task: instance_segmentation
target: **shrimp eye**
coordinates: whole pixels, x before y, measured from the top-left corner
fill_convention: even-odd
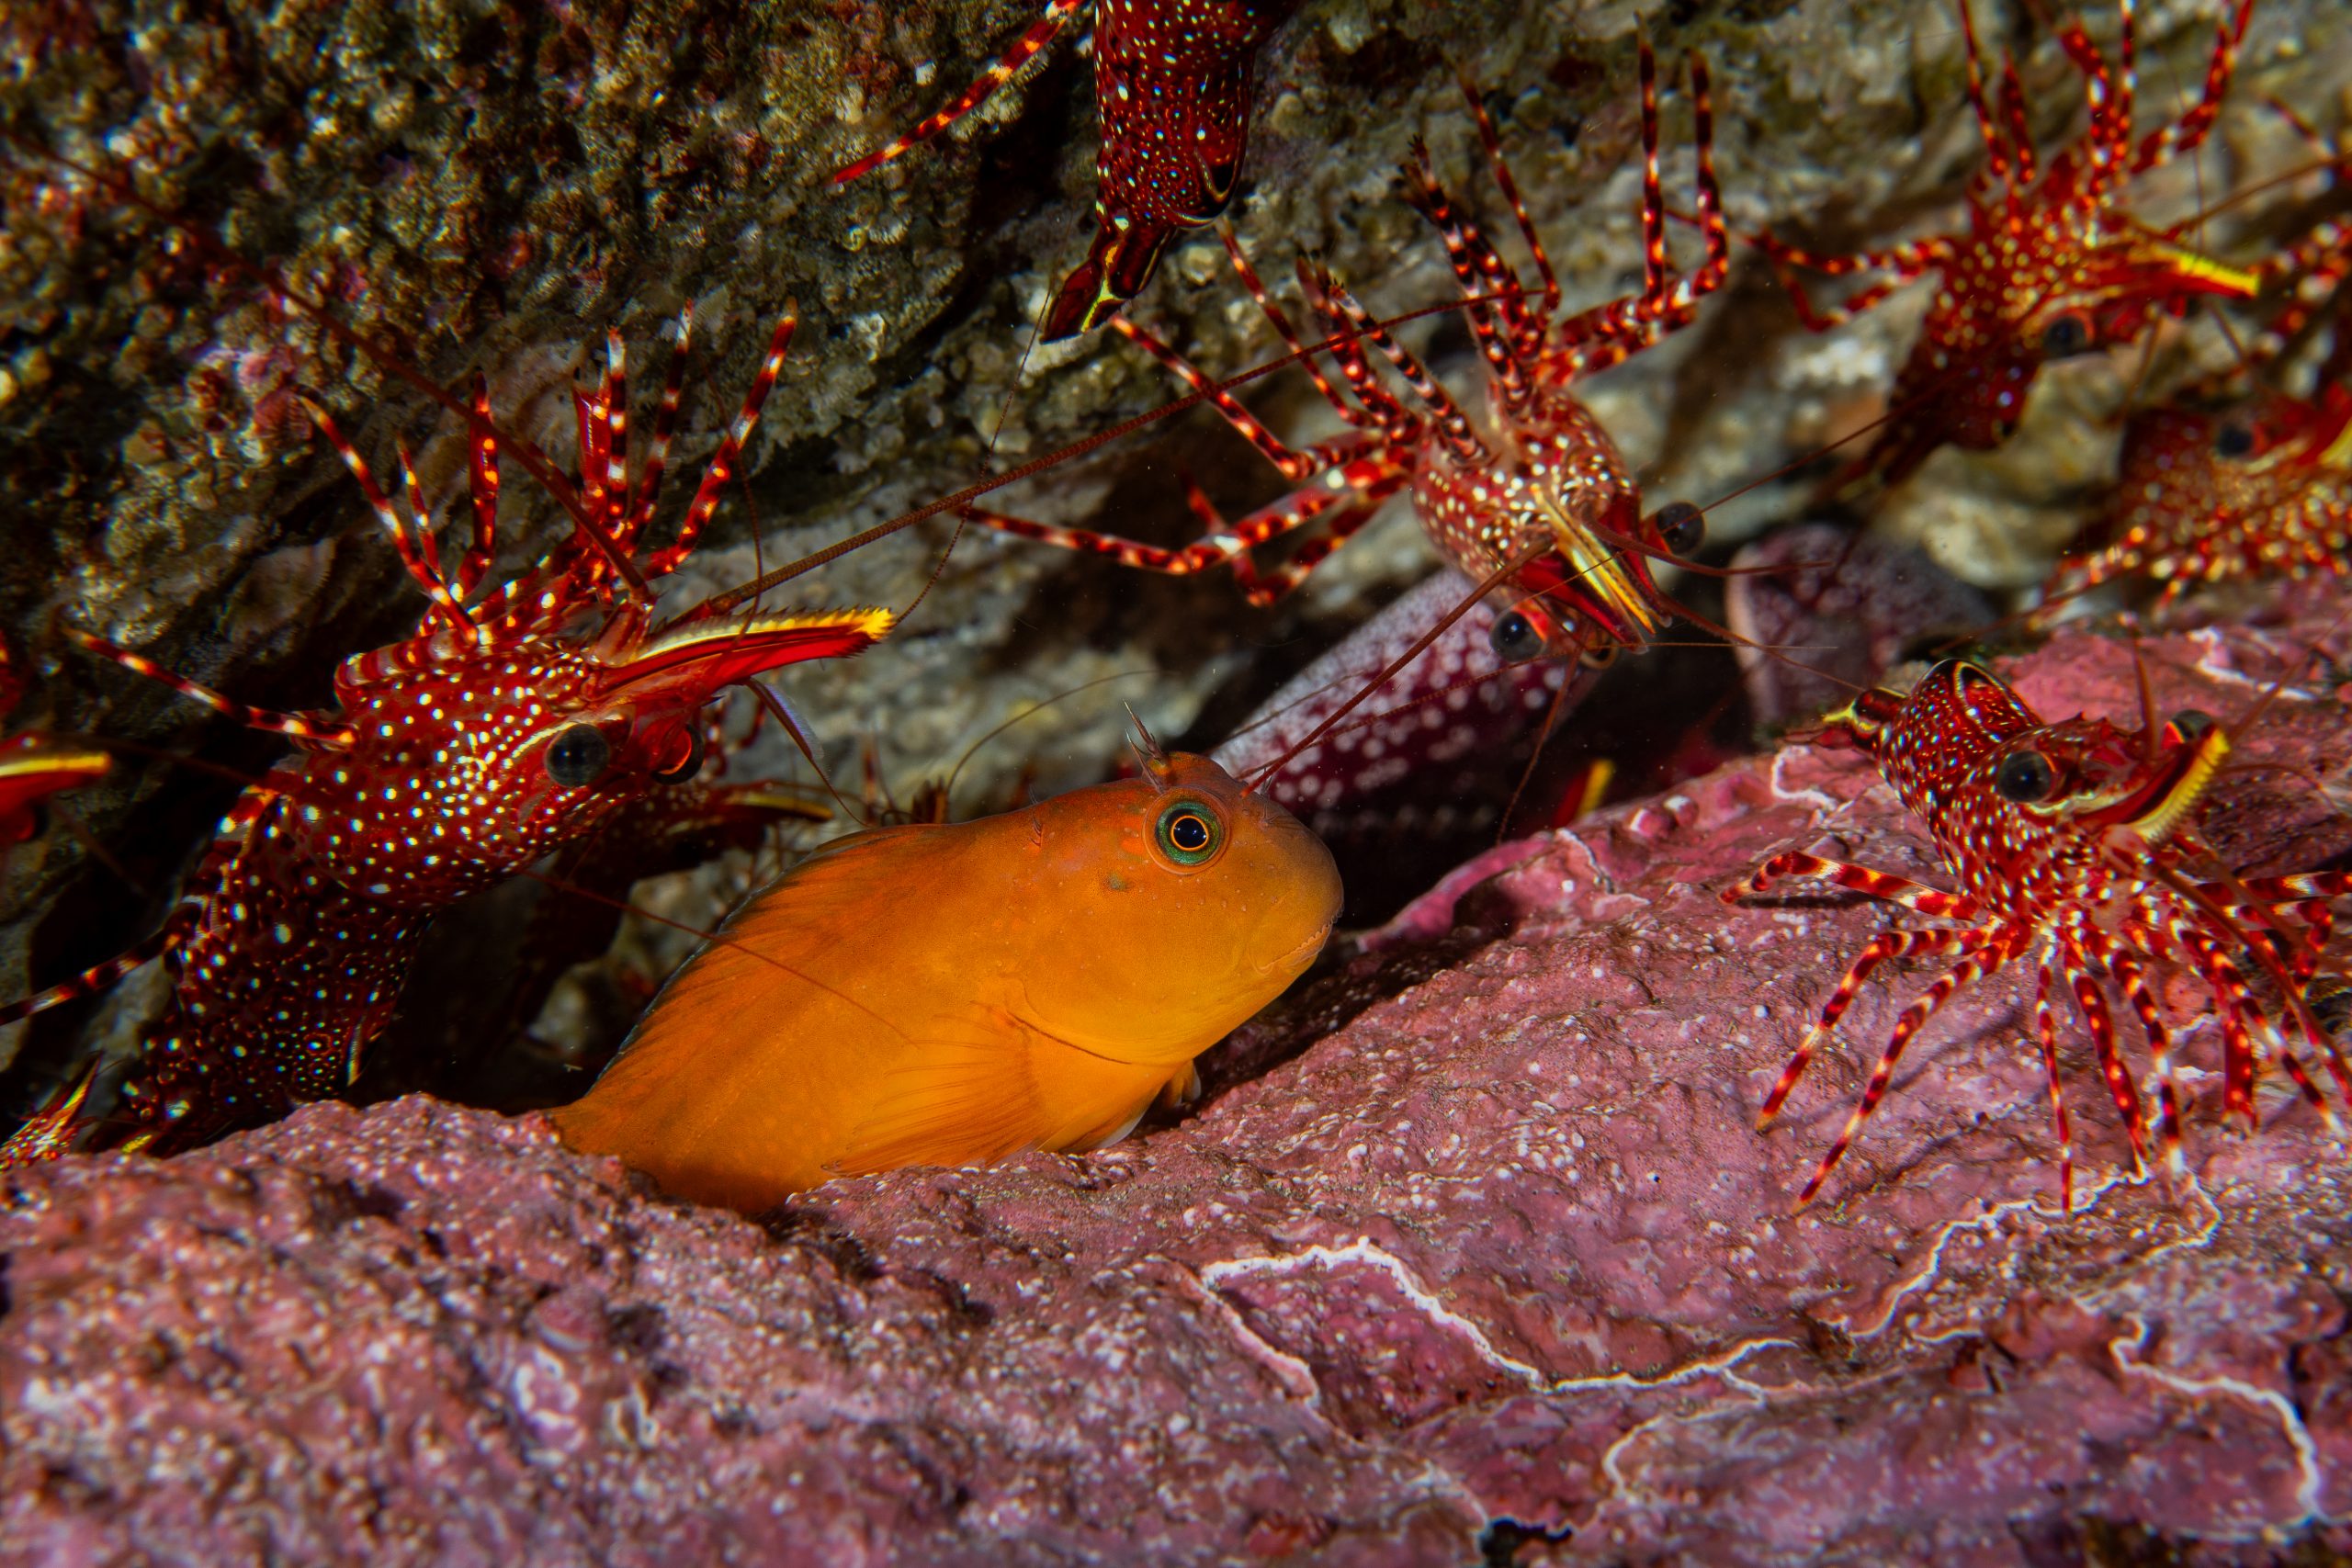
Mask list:
[[[1522,613],[1512,611],[1498,618],[1489,629],[1490,647],[1497,657],[1506,661],[1517,661],[1533,658],[1544,651],[1544,638],[1532,622]]]
[[[2221,457],[2233,459],[2244,457],[2252,452],[2255,443],[2253,432],[2245,423],[2234,420],[2221,425],[2214,435],[2213,451]]]
[[[2341,1036],[2347,1023],[2352,1021],[2352,987],[2335,976],[2322,976],[2312,981],[2307,994],[2312,1012],[2330,1035]]]
[[[557,735],[546,750],[546,768],[550,778],[560,786],[578,788],[593,784],[605,771],[611,761],[611,746],[602,732],[594,726],[582,724],[569,727]]]
[[[1698,507],[1685,501],[1668,503],[1656,514],[1653,521],[1664,547],[1674,556],[1686,557],[1696,551],[1705,539],[1705,517]]]
[[[687,730],[688,744],[686,751],[679,762],[672,768],[656,772],[651,775],[655,782],[664,784],[674,784],[685,782],[700,772],[705,759],[705,743],[701,729],[697,727]]]
[[[2217,727],[2217,720],[2203,711],[2192,708],[2184,710],[2171,716],[2167,724],[2167,738],[2182,744],[2194,745]]]
[[[1215,857],[1223,845],[1223,828],[1211,810],[1193,800],[1182,800],[1170,804],[1159,815],[1156,835],[1161,851],[1179,866],[1200,866]]]
[[[1995,776],[1995,788],[2007,799],[2019,803],[2034,803],[2047,799],[2056,785],[2055,772],[2047,758],[2038,751],[2027,750],[2012,754],[2001,763]]]
[[[2041,344],[2042,357],[2050,359],[2060,359],[2084,353],[2093,345],[2088,321],[2079,312],[2070,312],[2052,321],[2043,333]]]

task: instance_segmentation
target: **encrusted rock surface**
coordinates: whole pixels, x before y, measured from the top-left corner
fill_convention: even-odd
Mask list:
[[[1824,899],[1726,909],[1717,890],[1775,848],[1828,840],[1867,863],[1923,871],[1920,835],[1853,753],[1796,747],[1544,838],[1459,903],[1451,923],[1466,956],[1384,1001],[1411,936],[1450,924],[1428,908],[1298,1003],[1353,1021],[1173,1125],[1102,1154],[837,1182],[760,1224],[663,1201],[609,1164],[562,1152],[543,1125],[409,1099],[361,1111],[332,1103],[171,1163],[82,1156],[9,1177],[0,1217],[0,1561],[1201,1562],[2321,1562],[2351,1551],[2352,1398],[2352,1165],[2301,1104],[2274,1096],[2260,1136],[2221,1131],[2211,1033],[2190,1032],[2189,1184],[2120,1179],[2121,1141],[2071,1023],[2066,1052],[2089,1201],[2058,1215],[2046,1105],[2014,980],[1949,1007],[1819,1207],[1788,1211],[1919,970],[1871,985],[1770,1137],[1749,1122],[1797,1032],[1886,908]],[[2332,805],[2348,754],[2341,704],[2317,676],[2273,705],[2240,755],[2294,766],[2225,777],[2211,829],[2242,869],[2305,867],[2352,845]],[[2144,639],[2158,705],[2239,715],[2326,617]],[[2136,713],[2132,647],[2072,632],[2011,668],[2041,712]]]

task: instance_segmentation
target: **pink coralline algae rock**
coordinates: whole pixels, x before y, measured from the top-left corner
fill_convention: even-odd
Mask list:
[[[1894,1093],[1814,1211],[1788,1208],[1922,970],[1872,983],[1770,1137],[1750,1123],[1795,1036],[1886,907],[1815,897],[1729,909],[1717,891],[1774,849],[1809,844],[1938,880],[1918,832],[1853,753],[1796,747],[1542,838],[1453,905],[1464,955],[1174,1124],[1101,1154],[838,1182],[759,1224],[662,1200],[612,1164],[563,1152],[543,1125],[409,1099],[362,1111],[334,1104],[172,1162],[78,1157],[10,1176],[0,1220],[0,1559],[9,1562],[1627,1563],[2327,1562],[2352,1548],[2352,1165],[2301,1102],[2274,1095],[2259,1137],[2222,1129],[2212,1032],[2188,1030],[2190,1181],[2132,1181],[2077,1024],[2065,1034],[2087,1204],[2058,1215],[2047,1108],[2023,1014],[2030,988],[2003,978],[1959,999],[1917,1045]],[[2317,674],[2274,704],[2240,755],[2290,765],[2224,777],[2213,831],[2245,870],[2315,864],[2352,841],[2327,799],[2347,755],[2343,712]],[[2140,648],[2161,706],[2243,714],[2300,644],[2277,626],[2146,638]],[[2135,712],[2131,646],[2072,632],[2012,669],[2043,714]],[[1377,993],[1410,920],[1293,1006]]]

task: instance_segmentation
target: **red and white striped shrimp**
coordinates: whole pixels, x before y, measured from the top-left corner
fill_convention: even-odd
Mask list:
[[[1087,259],[1060,284],[1041,331],[1046,341],[1067,338],[1100,325],[1146,287],[1170,237],[1217,219],[1232,197],[1247,142],[1257,51],[1296,6],[1296,0],[1099,0],[1092,50],[1101,130],[1096,235]],[[849,183],[899,157],[974,111],[1065,30],[1088,0],[1049,0],[1038,22],[983,69],[956,100],[835,175],[835,185]]]
[[[2267,576],[2340,576],[2352,570],[2352,326],[2340,319],[2308,396],[2267,389],[2231,407],[2208,406],[2202,386],[2134,417],[2127,426],[2117,486],[2093,531],[2095,545],[2062,558],[2043,592],[2052,605],[2109,581],[2143,575],[2160,581],[2167,604],[2193,585]],[[2297,342],[2320,309],[2334,300],[2352,263],[2346,226],[2329,221],[2265,265],[2265,278],[2290,286],[2288,299],[2248,345],[2243,368],[2251,372],[2271,364]]]
[[[647,588],[691,556],[776,376],[794,325],[787,318],[669,545],[645,549],[684,367],[687,323],[683,321],[642,468],[629,471],[627,379],[616,333],[600,386],[576,397],[581,447],[577,476],[560,484],[580,526],[529,571],[481,595],[495,545],[501,442],[479,382],[469,412],[470,542],[447,568],[409,454],[398,453],[402,510],[322,410],[313,416],[347,465],[430,606],[415,636],[346,660],[335,674],[334,708],[287,714],[258,709],[182,679],[137,653],[85,633],[75,642],[244,724],[287,737],[297,751],[239,797],[162,929],[124,954],[0,1011],[3,1024],[97,990],[159,955],[173,966],[173,1002],[123,1092],[137,1146],[180,1147],[344,1089],[390,1017],[424,929],[435,912],[586,835],[660,785],[690,778],[702,767],[705,708],[727,688],[793,661],[855,654],[888,634],[893,616],[878,609],[656,620]],[[51,1127],[42,1147],[72,1134]]]
[[[1940,283],[1892,392],[1893,412],[1867,449],[1834,479],[1838,484],[1873,471],[1898,483],[1945,443],[1980,451],[2005,443],[2021,418],[2026,394],[2043,364],[2135,341],[2160,310],[2178,314],[2199,298],[2251,298],[2258,275],[2207,257],[2133,219],[2119,206],[2128,181],[2203,144],[2229,86],[2253,0],[2241,0],[2220,25],[2200,100],[2177,120],[2140,135],[2132,128],[2137,73],[2133,0],[2120,0],[2117,62],[2112,67],[2077,18],[2060,33],[2060,46],[2083,75],[2090,118],[2080,138],[2043,161],[2035,152],[2014,60],[2005,61],[1997,106],[1988,103],[1972,15],[1962,0],[1970,96],[1986,155],[1967,193],[1968,229],[1849,255],[1823,255],[1763,234],[1755,243],[1777,262],[1840,276],[1871,270],[1885,275],[1825,312],[1791,279],[1790,295],[1809,329],[1826,332],[1882,301],[1904,285],[1933,273]]]
[[[2319,1088],[2233,954],[2245,948],[2280,987],[2296,1026],[2352,1104],[2352,1073],[2301,995],[2334,921],[2329,901],[2352,892],[2352,874],[2335,872],[2253,879],[2193,879],[2190,862],[2210,852],[2195,827],[2199,804],[2231,747],[2225,728],[2194,711],[2134,734],[2100,719],[2042,720],[1996,677],[1971,662],[1945,660],[1906,695],[1873,689],[1825,721],[1865,748],[1906,807],[1922,818],[1961,887],[1953,892],[1875,869],[1794,851],[1781,852],[1722,894],[1732,903],[1793,878],[1826,881],[1951,924],[1893,928],[1870,942],[1842,977],[1762,1105],[1758,1127],[1769,1126],[1871,974],[1886,960],[1939,955],[1954,961],[1898,1019],[1856,1108],[1797,1199],[1810,1203],[1881,1101],[1905,1048],[1954,994],[2012,964],[2031,962],[2039,976],[2033,1016],[2060,1145],[2062,1200],[2072,1211],[2073,1147],[2059,1076],[2054,989],[2073,997],[2138,1163],[2145,1157],[2147,1120],[2141,1092],[2120,1053],[2103,981],[2112,980],[2141,1023],[2153,1058],[2159,1139],[2170,1165],[2179,1166],[2179,1107],[2169,1033],[2146,976],[2149,963],[2176,962],[2196,974],[2211,996],[2223,1041],[2224,1109],[2256,1125],[2255,1087],[2267,1049],[2312,1102],[2335,1122]]]
[[[1483,425],[1340,282],[1310,262],[1298,269],[1313,322],[1341,374],[1338,383],[1322,371],[1233,238],[1226,240],[1240,278],[1349,431],[1306,449],[1292,447],[1162,342],[1122,319],[1116,327],[1213,400],[1230,423],[1297,488],[1239,519],[1223,520],[1195,493],[1206,536],[1174,550],[1093,531],[1052,526],[1002,513],[967,508],[965,514],[993,528],[1174,576],[1229,567],[1251,604],[1269,604],[1296,587],[1396,494],[1409,494],[1430,538],[1448,562],[1476,581],[1510,569],[1497,594],[1528,617],[1555,653],[1580,653],[1598,660],[1649,644],[1673,614],[1649,572],[1649,560],[1688,555],[1700,545],[1704,525],[1697,509],[1679,504],[1645,517],[1638,489],[1612,439],[1575,392],[1581,379],[1620,364],[1688,324],[1728,271],[1728,242],[1712,157],[1712,111],[1704,62],[1691,59],[1699,209],[1706,252],[1696,270],[1678,275],[1668,258],[1659,168],[1656,62],[1645,39],[1639,51],[1644,180],[1645,280],[1641,291],[1562,318],[1562,290],[1475,90],[1468,104],[1539,277],[1526,288],[1477,224],[1439,185],[1424,148],[1404,168],[1408,198],[1439,232],[1465,298],[1464,308],[1486,365],[1488,421]],[[1281,567],[1260,570],[1253,550],[1319,525]],[[1372,368],[1366,341],[1408,389],[1396,394]]]

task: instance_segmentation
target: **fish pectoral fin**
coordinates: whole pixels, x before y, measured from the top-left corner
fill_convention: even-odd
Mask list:
[[[1159,1094],[1159,1103],[1164,1107],[1173,1110],[1192,1103],[1201,1096],[1204,1087],[1194,1060],[1188,1060],[1174,1069]]]
[[[1193,1062],[1188,1061],[1177,1066],[1165,1080],[1155,1088],[1148,1088],[1128,1108],[1065,1145],[1069,1153],[1087,1153],[1120,1143],[1131,1134],[1155,1103],[1171,1110],[1189,1103],[1200,1095],[1202,1084]]]
[[[914,1053],[922,1059],[891,1071],[876,1088],[874,1109],[851,1133],[846,1151],[825,1165],[828,1171],[846,1177],[920,1165],[954,1167],[993,1163],[1040,1147],[1050,1129],[1024,1052],[994,1041],[987,1045],[958,1043],[923,1044]]]
[[[1146,1097],[1104,1123],[1080,1134],[1066,1146],[1066,1152],[1076,1154],[1088,1153],[1120,1143],[1131,1134],[1152,1105],[1152,1098]]]

